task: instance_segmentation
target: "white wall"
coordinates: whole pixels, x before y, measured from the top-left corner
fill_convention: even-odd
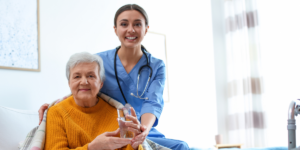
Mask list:
[[[63,1],[55,0],[48,1],[40,0],[41,66],[41,72],[32,72],[0,69],[0,105],[21,109],[28,109],[37,110],[43,103],[50,102],[67,94],[70,93],[65,75],[65,65],[70,55],[77,52],[86,51],[93,53],[113,48],[120,44],[113,31],[113,19],[115,11],[124,4],[133,2],[141,5],[148,13],[150,20],[150,31],[166,34],[167,38],[167,42],[169,73],[170,102],[165,105],[158,128],[168,138],[178,139],[186,141],[190,147],[212,147],[214,143],[214,136],[217,130],[215,94],[214,62],[211,20],[211,7],[210,1],[195,1],[191,0],[183,1],[148,1],[144,0],[138,1],[123,1],[119,0],[111,1],[102,1],[92,0],[88,1],[78,0],[67,0]]]

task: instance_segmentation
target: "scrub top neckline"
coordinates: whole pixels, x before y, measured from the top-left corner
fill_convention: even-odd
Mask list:
[[[124,72],[128,75],[130,76],[131,73],[135,71],[132,70],[135,70],[136,67],[140,65],[139,64],[143,61],[145,57],[144,54],[142,56],[132,69],[131,69],[129,73],[128,74],[120,59],[117,53],[117,66],[118,64],[121,65],[123,70],[121,71]]]

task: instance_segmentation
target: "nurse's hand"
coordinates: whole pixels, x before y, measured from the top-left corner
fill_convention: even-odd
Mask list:
[[[133,115],[127,115],[126,118],[131,120],[133,122],[126,122],[126,124],[125,124],[128,128],[128,130],[133,132],[135,133],[135,137],[131,140],[131,146],[135,149],[137,149],[139,145],[143,143],[143,142],[146,138],[149,132],[146,127],[140,124],[139,120],[138,120],[134,109],[131,106],[131,114]]]
[[[131,141],[132,142],[131,144],[133,148],[137,147],[144,142],[144,141],[148,135],[149,133],[149,131],[148,131],[146,126],[142,125],[141,126],[141,133],[133,138]]]
[[[48,108],[49,104],[45,103],[46,104],[43,104],[40,108],[38,112],[39,114],[39,125],[40,125],[43,119],[43,115],[46,109]]]

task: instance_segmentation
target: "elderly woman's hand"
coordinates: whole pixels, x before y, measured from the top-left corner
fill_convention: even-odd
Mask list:
[[[131,114],[133,115],[127,115],[126,118],[131,120],[133,122],[126,122],[126,124],[125,124],[128,128],[128,130],[133,132],[135,133],[135,137],[131,140],[131,146],[135,149],[137,149],[139,145],[143,143],[143,142],[146,138],[149,132],[146,127],[140,124],[139,120],[138,120],[134,109],[131,106]]]
[[[120,129],[115,130],[117,131],[110,132],[106,132],[96,137],[88,146],[88,150],[98,150],[117,149],[125,146],[131,143],[130,139],[121,138],[117,137],[114,136],[116,136],[120,133]]]

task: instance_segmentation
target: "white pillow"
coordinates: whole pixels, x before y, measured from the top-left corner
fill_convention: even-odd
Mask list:
[[[39,122],[38,117],[38,113],[36,109],[36,111],[28,110],[21,110],[9,108],[1,106],[0,107],[0,150],[18,150],[19,143],[24,140],[25,140],[26,136],[30,131],[32,129],[37,126]]]

